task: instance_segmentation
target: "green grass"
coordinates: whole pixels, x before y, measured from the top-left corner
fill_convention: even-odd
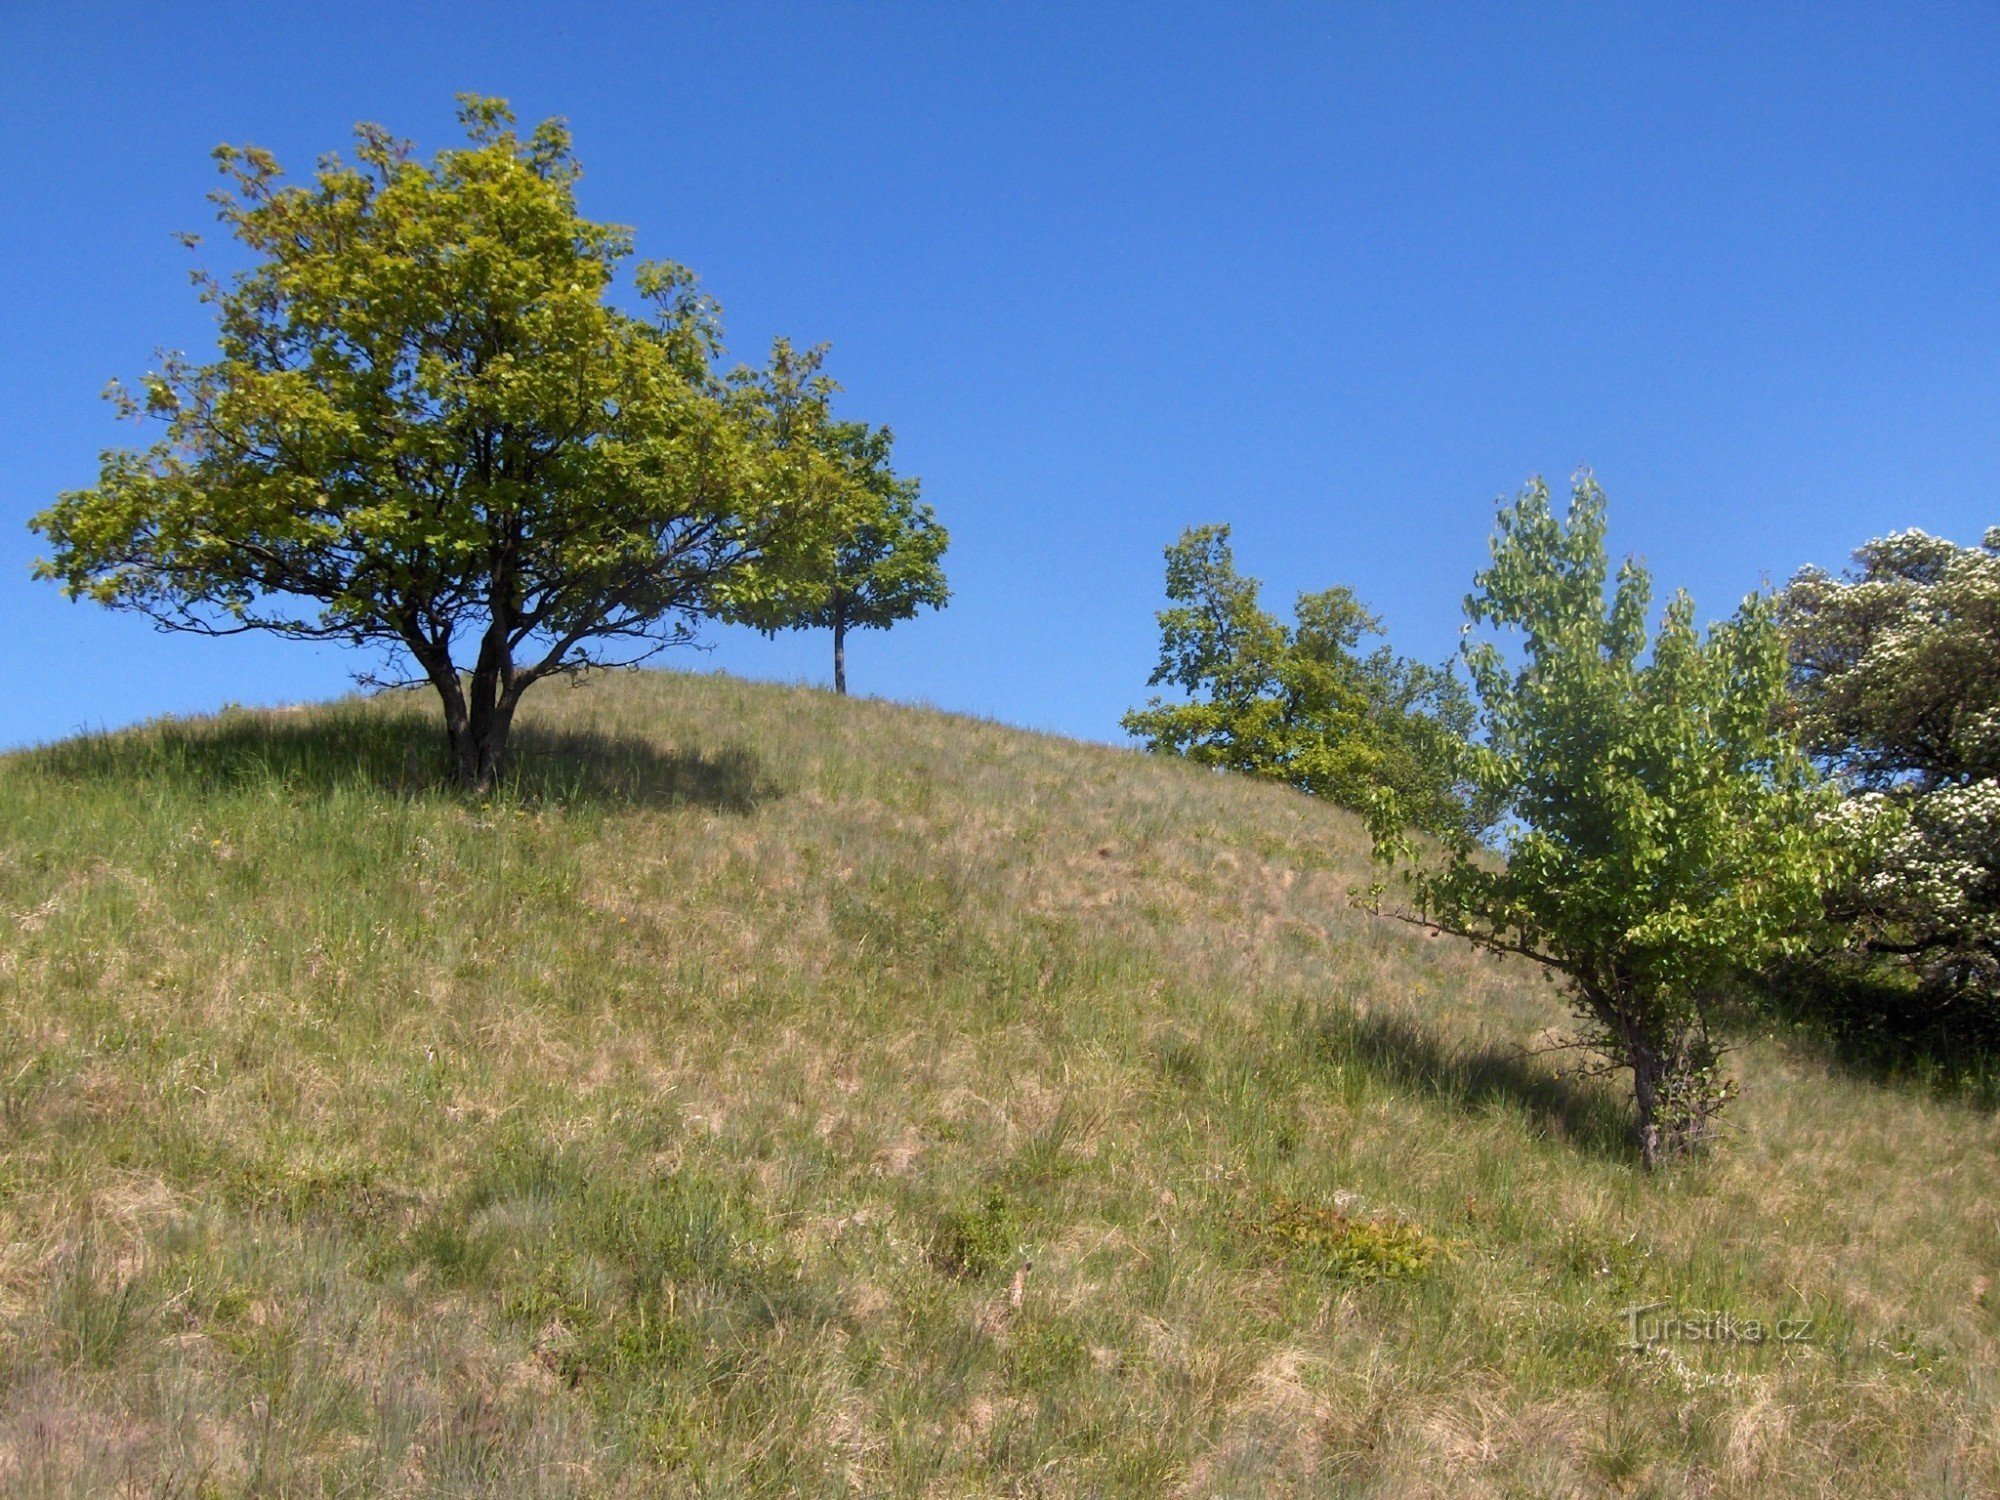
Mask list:
[[[1354,819],[1276,788],[944,715],[712,677],[644,673],[530,696],[515,786],[476,807],[439,790],[430,706],[402,697],[154,726],[0,759],[0,1491],[11,1494],[1047,1494],[1990,1494],[2000,1490],[1995,1116],[1976,1099],[1849,1072],[1802,1037],[1749,1036],[1732,1060],[1745,1092],[1717,1157],[1662,1181],[1635,1169],[1620,1096],[1526,1053],[1564,1014],[1534,975],[1350,909],[1366,846]],[[1808,1342],[1628,1347],[1623,1307],[1652,1302],[1739,1319],[1812,1318]]]

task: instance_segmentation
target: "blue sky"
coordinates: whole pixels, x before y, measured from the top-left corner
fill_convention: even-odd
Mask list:
[[[2000,510],[2000,11],[1980,6],[542,6],[1,6],[0,119],[13,146],[0,169],[0,627],[0,745],[234,702],[280,703],[345,691],[353,661],[335,648],[166,636],[30,581],[29,514],[94,475],[97,450],[135,437],[96,396],[109,377],[141,375],[159,346],[203,352],[210,334],[172,231],[208,228],[214,143],[261,143],[298,171],[370,118],[433,148],[450,140],[456,90],[505,94],[526,122],[561,113],[575,129],[586,213],[636,227],[641,252],[686,261],[723,305],[732,353],[757,357],[774,334],[831,343],[848,413],[888,424],[952,535],[950,610],[850,644],[853,688],[1107,740],[1153,667],[1162,549],[1187,524],[1224,519],[1272,603],[1336,582],[1356,586],[1406,653],[1444,659],[1499,495],[1589,462],[1610,493],[1613,542],[1718,615],[1750,589],[1905,525],[1974,541]],[[827,640],[724,632],[674,665],[827,681]]]

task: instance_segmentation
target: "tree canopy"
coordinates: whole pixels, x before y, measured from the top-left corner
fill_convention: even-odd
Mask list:
[[[1711,1001],[1760,958],[1807,943],[1833,863],[1815,816],[1826,800],[1812,768],[1775,722],[1786,688],[1785,648],[1768,600],[1756,597],[1702,635],[1685,592],[1671,598],[1648,650],[1649,574],[1629,559],[1611,579],[1605,549],[1605,497],[1587,473],[1575,481],[1566,518],[1556,514],[1539,479],[1499,514],[1491,559],[1466,603],[1471,635],[1464,651],[1478,701],[1478,737],[1466,750],[1465,775],[1495,803],[1505,828],[1503,861],[1461,835],[1426,850],[1384,824],[1377,847],[1409,873],[1419,922],[1534,961],[1567,986],[1585,1026],[1580,1042],[1632,1073],[1641,1144],[1648,1166],[1700,1145],[1726,1095],[1707,1018]]]
[[[833,636],[835,690],[847,692],[845,642],[850,629],[886,629],[926,608],[942,608],[950,595],[940,560],[950,540],[928,504],[921,501],[919,480],[897,475],[892,466],[893,435],[889,429],[856,421],[815,422],[808,433],[828,474],[834,522],[817,530],[816,543],[777,587],[756,590],[730,608],[731,618],[769,633],[794,629],[828,629]]]
[[[1165,554],[1169,608],[1160,613],[1161,655],[1149,684],[1178,688],[1187,701],[1155,699],[1123,716],[1123,726],[1151,751],[1279,781],[1352,808],[1367,809],[1387,799],[1396,819],[1429,829],[1482,827],[1487,820],[1453,776],[1454,743],[1470,724],[1470,704],[1454,673],[1397,657],[1385,644],[1363,656],[1358,647],[1382,627],[1347,587],[1300,594],[1289,626],[1260,607],[1258,580],[1237,573],[1227,525],[1190,528]]]
[[[2000,528],[1993,528],[1978,546],[1963,546],[1913,530],[1870,541],[1854,553],[1854,566],[1840,578],[1811,567],[1795,576],[1778,601],[1789,641],[1795,723],[1805,743],[1851,792],[1841,821],[1862,856],[1856,879],[1836,894],[1835,906],[1867,951],[1902,964],[1937,1001],[2000,1004],[2000,665]]]
[[[499,776],[514,710],[526,688],[552,674],[632,660],[689,637],[726,594],[741,607],[785,587],[818,546],[838,479],[800,433],[828,419],[820,391],[787,385],[783,370],[720,375],[719,313],[682,265],[641,262],[632,277],[644,316],[612,304],[613,279],[634,248],[630,231],[580,216],[570,133],[553,119],[520,136],[503,101],[463,96],[459,115],[468,140],[426,162],[378,125],[357,127],[353,160],[325,157],[310,182],[288,183],[272,155],[256,148],[219,147],[218,217],[252,262],[227,280],[196,276],[218,320],[218,357],[204,364],[171,357],[120,404],[165,426],[151,447],[106,452],[96,486],[66,493],[32,522],[54,548],[38,569],[75,596],[145,613],[165,627],[216,634],[248,630],[381,646],[439,692],[456,776],[482,788]]]

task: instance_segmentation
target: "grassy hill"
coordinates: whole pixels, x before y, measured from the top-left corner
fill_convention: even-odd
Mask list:
[[[530,695],[519,787],[480,807],[435,790],[432,708],[399,697],[157,726],[0,759],[0,1489],[11,1494],[1928,1494],[2000,1493],[1995,1117],[1971,1102],[1846,1074],[1801,1038],[1750,1038],[1733,1060],[1745,1090],[1717,1159],[1662,1182],[1635,1170],[1619,1094],[1523,1054],[1563,1011],[1533,974],[1349,909],[1345,893],[1368,869],[1357,823],[1281,789],[935,713],[726,679],[644,673]],[[1634,1351],[1621,1309],[1654,1302],[1685,1318],[1812,1319],[1794,1342],[1660,1341]]]

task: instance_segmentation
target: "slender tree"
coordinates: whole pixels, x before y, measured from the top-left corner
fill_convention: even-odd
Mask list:
[[[926,608],[942,608],[950,595],[940,561],[950,539],[921,498],[918,480],[897,476],[891,464],[893,438],[889,429],[851,421],[815,421],[808,434],[825,469],[833,477],[832,523],[818,531],[818,544],[807,561],[792,572],[785,586],[741,601],[732,608],[730,617],[771,634],[790,629],[828,629],[832,632],[834,686],[838,693],[847,693],[846,640],[851,629],[886,629]],[[816,397],[824,402],[832,387],[816,386]]]
[[[468,788],[489,788],[503,770],[510,726],[523,692],[546,676],[637,659],[690,637],[724,592],[740,603],[777,591],[815,551],[835,487],[815,444],[794,437],[825,414],[817,392],[788,387],[783,370],[721,378],[718,312],[678,264],[640,263],[633,279],[649,315],[632,317],[606,300],[632,235],[578,214],[570,133],[556,120],[519,137],[503,102],[465,95],[459,113],[468,141],[425,162],[377,125],[358,126],[353,162],[327,157],[309,183],[289,183],[266,151],[222,146],[218,218],[250,254],[251,266],[225,282],[196,275],[219,320],[218,358],[203,365],[172,357],[121,407],[165,424],[152,447],[106,452],[96,486],[66,493],[31,523],[54,547],[37,569],[74,596],[143,612],[168,629],[224,634],[253,630],[376,647],[439,694],[455,777]]]

